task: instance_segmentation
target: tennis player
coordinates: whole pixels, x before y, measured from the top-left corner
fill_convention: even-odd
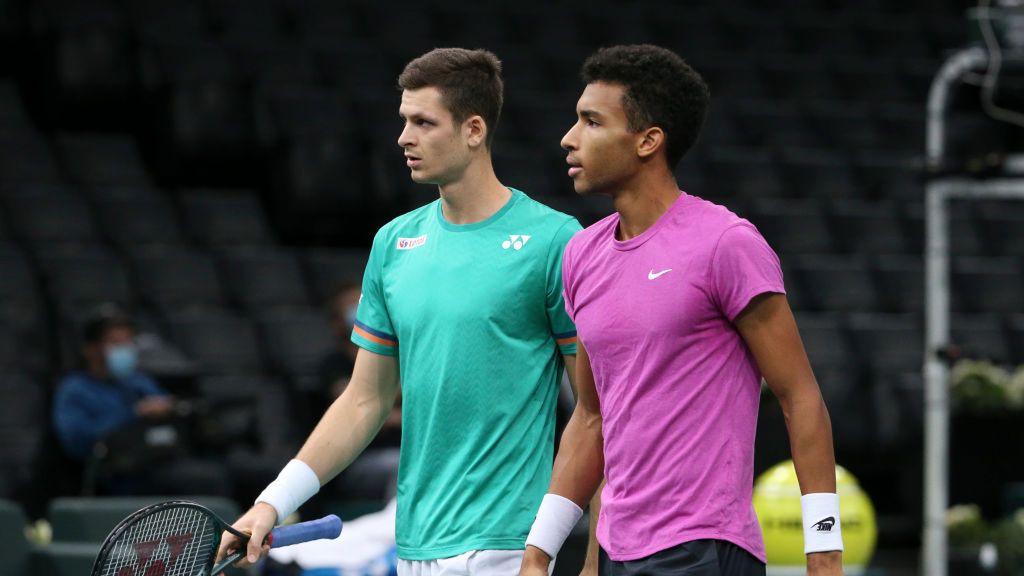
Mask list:
[[[258,544],[266,533],[353,461],[379,430],[402,386],[403,419],[397,502],[396,533],[400,576],[517,574],[529,528],[550,481],[557,391],[564,366],[574,375],[576,332],[562,302],[561,261],[566,243],[581,228],[574,218],[547,208],[520,191],[504,186],[495,175],[490,152],[504,96],[499,60],[489,51],[451,48],[434,50],[410,62],[400,76],[402,132],[398,140],[414,182],[437,185],[441,198],[391,221],[375,234],[351,340],[360,347],[348,388],[329,408],[298,454],[234,526],[252,533],[244,566],[257,560],[264,551]],[[220,552],[239,546],[237,539],[227,536]]]
[[[762,377],[779,399],[784,412],[801,489],[808,574],[840,574],[842,544],[830,421],[788,305],[778,258],[752,224],[722,207],[679,190],[672,170],[697,139],[711,95],[703,79],[677,55],[660,47],[642,45],[605,48],[588,57],[581,71],[586,86],[577,104],[577,122],[562,139],[575,189],[580,195],[604,194],[612,197],[616,212],[575,236],[566,248],[564,274],[566,306],[579,331],[577,367],[578,405],[562,437],[549,494],[545,497],[528,539],[522,574],[542,575],[605,474],[597,533],[601,575],[745,576],[766,574],[764,545],[752,503],[754,441]]]

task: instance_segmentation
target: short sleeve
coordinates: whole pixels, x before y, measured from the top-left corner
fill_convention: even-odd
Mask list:
[[[547,259],[547,272],[546,307],[551,332],[558,345],[560,352],[564,355],[576,355],[577,334],[575,326],[568,313],[563,291],[563,256],[566,246],[571,238],[582,229],[575,218],[571,218],[562,225],[555,234],[551,242]]]
[[[375,237],[363,277],[362,290],[351,337],[352,342],[368,351],[383,355],[394,356],[398,355],[398,340],[386,305],[382,283],[382,272],[384,259],[388,247],[383,228]]]
[[[752,224],[744,222],[730,227],[720,237],[710,264],[711,283],[714,301],[730,321],[734,320],[756,296],[766,293],[785,293],[783,278],[779,258]]]

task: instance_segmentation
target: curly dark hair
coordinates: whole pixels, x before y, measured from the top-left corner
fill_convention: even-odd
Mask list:
[[[645,44],[616,46],[600,49],[584,62],[581,72],[583,83],[604,82],[625,87],[623,102],[630,130],[637,132],[653,126],[659,127],[666,133],[666,160],[673,169],[696,141],[703,124],[710,101],[710,89],[700,74],[672,51],[658,46]]]
[[[472,115],[480,115],[488,126],[487,147],[493,142],[503,103],[503,86],[501,61],[492,52],[481,49],[472,50],[460,48],[437,48],[409,62],[398,78],[398,85],[401,90],[415,90],[428,87],[435,87],[441,92],[442,101],[457,123],[461,123]]]

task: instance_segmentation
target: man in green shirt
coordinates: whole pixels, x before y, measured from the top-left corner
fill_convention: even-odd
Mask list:
[[[563,307],[560,260],[567,241],[581,228],[575,219],[537,203],[522,192],[502,185],[494,173],[490,150],[501,109],[503,88],[498,59],[487,50],[437,49],[408,64],[398,80],[403,92],[399,113],[406,124],[399,138],[413,181],[439,186],[440,199],[391,221],[376,233],[366,270],[352,339],[360,348],[348,388],[328,410],[297,455],[235,526],[252,533],[244,565],[255,561],[264,551],[258,544],[275,523],[283,519],[355,459],[379,430],[401,386],[404,401],[396,528],[400,575],[481,574],[517,574],[527,533],[550,480],[557,390],[563,368],[574,376],[576,332]],[[226,535],[221,552],[238,546],[237,540]]]

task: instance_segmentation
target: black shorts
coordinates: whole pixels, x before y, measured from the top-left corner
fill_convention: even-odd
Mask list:
[[[764,576],[766,572],[765,564],[742,548],[728,541],[705,539],[687,542],[640,559],[619,562],[611,560],[602,548],[599,553],[599,576]]]

